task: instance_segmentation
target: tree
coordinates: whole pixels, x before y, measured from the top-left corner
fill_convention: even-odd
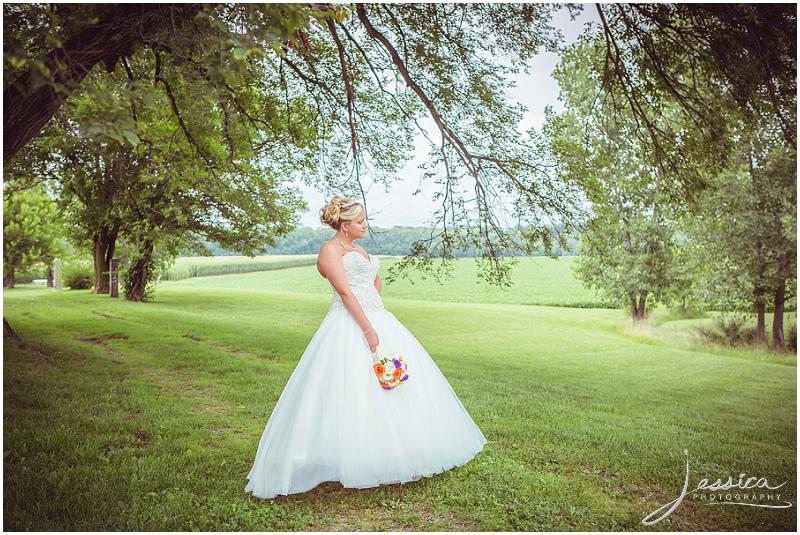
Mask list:
[[[13,288],[15,284],[15,273],[31,268],[36,262],[43,262],[48,266],[59,252],[58,237],[61,231],[58,221],[58,212],[54,202],[41,187],[11,195],[4,195],[3,203],[4,277],[3,285],[7,288]]]
[[[206,80],[189,78],[180,66],[165,60],[158,64],[159,85],[131,90],[130,86],[154,77],[152,57],[137,53],[110,74],[94,73],[85,79],[82,91],[74,93],[57,113],[55,122],[14,160],[11,166],[18,175],[48,178],[57,183],[63,211],[68,214],[74,240],[92,247],[95,263],[96,293],[108,293],[107,273],[118,235],[126,235],[129,242],[139,245],[139,253],[126,260],[125,295],[131,300],[142,300],[152,271],[153,248],[158,241],[174,254],[197,235],[254,254],[292,228],[292,219],[303,201],[281,187],[278,180],[312,164],[313,150],[302,146],[308,142],[302,123],[309,118],[303,103],[273,99],[268,86],[252,77],[247,101],[237,101],[238,111],[229,110],[223,96],[210,92]],[[260,134],[250,121],[232,122],[238,112],[257,119],[270,128],[270,136]],[[189,136],[176,135],[184,127]],[[173,112],[174,106],[183,111],[179,116]],[[196,158],[199,149],[206,158]]]
[[[796,233],[797,217],[797,199],[796,149],[787,147],[780,141],[776,142],[775,137],[771,135],[771,139],[759,141],[761,158],[756,160],[758,167],[751,171],[765,194],[769,223],[766,227],[768,234],[765,240],[770,265],[774,270],[771,277],[766,280],[767,287],[773,289],[774,301],[774,311],[772,329],[772,345],[776,348],[784,348],[783,318],[786,300],[797,296],[797,237]]]
[[[778,129],[766,130],[757,123],[742,122],[740,147],[729,160],[727,170],[714,177],[715,186],[704,194],[696,213],[682,224],[697,252],[697,283],[709,305],[724,311],[754,312],[756,316],[756,339],[766,341],[765,312],[770,308],[774,311],[771,341],[774,348],[784,347],[783,312],[785,300],[796,295],[796,175],[794,150],[784,144]]]
[[[587,286],[594,287],[610,301],[628,307],[632,320],[637,321],[647,317],[648,303],[669,303],[674,295],[674,215],[682,205],[672,201],[676,196],[675,185],[668,181],[647,148],[636,135],[637,123],[630,111],[611,100],[596,99],[601,83],[602,49],[600,39],[588,37],[563,52],[562,58],[554,72],[566,110],[558,116],[548,109],[544,133],[557,164],[557,169],[562,179],[580,186],[591,204],[592,216],[581,236],[579,248],[580,257],[576,262],[576,274]],[[674,129],[685,119],[675,105],[668,113],[669,101],[663,101],[665,121],[659,127]],[[671,145],[685,154],[692,154],[690,135],[676,135]]]
[[[681,165],[680,154],[670,151],[670,133],[661,129],[658,124],[660,98],[651,98],[657,93],[668,93],[692,119],[695,128],[717,151],[715,169],[721,169],[729,152],[734,146],[730,124],[724,120],[724,110],[736,108],[744,115],[768,117],[778,124],[785,142],[796,151],[796,9],[790,5],[745,3],[737,4],[595,4],[601,21],[606,51],[603,72],[603,91],[630,109],[640,126],[639,135],[649,146],[661,166],[689,182],[698,182],[702,176],[690,167]]]

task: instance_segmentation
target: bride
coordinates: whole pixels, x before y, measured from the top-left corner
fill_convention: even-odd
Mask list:
[[[333,290],[333,299],[327,314],[299,360],[274,408],[261,437],[245,491],[264,499],[307,491],[326,481],[338,481],[346,488],[363,488],[414,481],[465,464],[483,449],[486,439],[430,356],[417,340],[381,302],[380,260],[352,242],[365,236],[366,226],[363,206],[345,197],[336,196],[321,210],[320,220],[337,231],[335,236],[322,244],[317,263],[320,274],[328,280]],[[389,358],[403,356],[407,366],[408,380],[391,390],[382,389],[373,370],[373,355],[376,351]]]

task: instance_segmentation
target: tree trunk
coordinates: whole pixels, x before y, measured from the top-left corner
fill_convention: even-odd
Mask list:
[[[131,301],[143,301],[146,286],[151,274],[147,271],[153,251],[153,242],[150,240],[146,240],[141,256],[135,262],[132,270],[133,276],[131,283],[131,289],[127,299]]]
[[[10,325],[4,317],[3,319],[3,338],[13,338],[19,340],[19,336],[14,332]]]
[[[639,309],[640,319],[644,319],[647,315],[646,305],[647,291],[643,291],[639,298]]]
[[[53,269],[51,265],[48,265],[47,270],[47,287],[49,288],[53,288],[54,286],[53,273]]]
[[[51,72],[51,82],[36,89],[30,89],[36,67],[31,67],[18,79],[8,84],[4,90],[4,149],[3,160],[4,164],[23,146],[39,132],[73,90],[98,62],[104,62],[107,72],[112,72],[119,58],[129,56],[134,46],[166,29],[176,27],[199,12],[202,4],[118,4],[96,24],[90,25],[65,42],[62,47],[54,49],[42,59]],[[59,67],[59,63],[66,65],[65,69]],[[53,87],[59,83],[63,88]]]
[[[94,290],[94,294],[108,294],[110,290],[109,281],[109,271],[110,261],[114,254],[115,247],[119,226],[110,229],[104,226],[94,236],[93,254],[94,260],[95,285]]]
[[[635,295],[631,294],[630,296],[629,294],[629,299],[631,319],[635,321],[639,318],[638,317],[637,303]]]
[[[14,270],[10,269],[4,274],[4,278],[3,283],[4,288],[14,288],[15,282]]]
[[[775,292],[774,313],[772,329],[772,345],[774,349],[783,348],[784,344],[783,319],[785,295],[785,288],[786,282],[784,279],[779,285]]]

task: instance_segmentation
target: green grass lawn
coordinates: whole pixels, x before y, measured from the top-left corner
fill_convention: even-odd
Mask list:
[[[426,300],[456,302],[601,307],[602,303],[593,291],[585,289],[572,274],[572,265],[577,257],[561,257],[554,259],[547,257],[517,257],[519,263],[513,267],[512,286],[505,289],[490,285],[477,277],[478,266],[472,258],[455,258],[452,277],[444,279],[440,285],[430,278],[422,279],[420,274],[415,273],[408,278],[401,278],[389,286],[385,284],[383,295],[388,298],[419,299],[422,295]],[[330,295],[332,290],[328,281],[320,276],[315,265],[247,274],[245,279],[239,274],[192,278],[174,282],[194,288],[247,288],[266,290],[286,291]],[[399,260],[393,257],[380,257],[381,279],[386,278],[392,265]],[[217,262],[224,264],[230,261],[222,256]],[[187,267],[188,260],[181,260],[182,267]]]
[[[525,285],[504,302],[490,289],[473,292],[469,266],[457,274],[460,299],[476,302],[447,302],[445,290],[398,285],[384,288],[384,303],[427,349],[489,441],[475,459],[463,466],[417,482],[358,490],[329,481],[308,492],[264,501],[243,492],[264,425],[299,357],[327,311],[332,289],[311,267],[160,283],[153,303],[132,303],[83,290],[62,292],[24,287],[4,291],[4,314],[28,347],[4,341],[4,530],[306,530],[479,530],[498,531],[643,530],[712,531],[795,530],[796,510],[708,504],[690,496],[665,520],[652,526],[641,525],[641,518],[679,495],[685,473],[683,449],[689,450],[690,490],[703,478],[726,480],[741,473],[767,478],[771,486],[784,482],[782,497],[796,504],[796,357],[764,351],[713,347],[691,339],[687,328],[706,319],[657,322],[633,329],[618,309],[531,306],[519,303],[559,300],[558,288],[520,272]],[[563,301],[587,302],[591,294],[580,294],[574,281],[566,283]],[[552,281],[569,280],[564,264],[552,268]]]

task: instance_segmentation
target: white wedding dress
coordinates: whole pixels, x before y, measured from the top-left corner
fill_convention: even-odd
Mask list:
[[[407,363],[409,379],[391,391],[382,389],[372,369],[372,354],[360,328],[334,288],[330,309],[299,360],[273,410],[261,438],[245,491],[264,499],[307,491],[326,481],[339,481],[346,488],[363,488],[414,481],[465,464],[483,449],[486,439],[426,350],[383,304],[374,282],[380,263],[377,257],[367,258],[355,251],[342,256],[342,260],[349,284],[379,337],[379,349],[387,358],[402,355]]]

